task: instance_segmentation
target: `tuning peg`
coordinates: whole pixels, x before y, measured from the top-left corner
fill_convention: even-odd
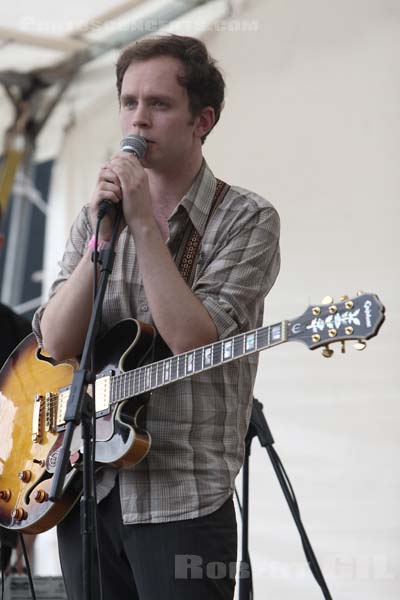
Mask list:
[[[325,296],[320,303],[324,305],[333,304],[334,300],[331,296]]]
[[[327,346],[325,347],[324,347],[322,351],[322,355],[327,358],[330,358],[334,353],[334,351]]]
[[[346,351],[345,341],[343,340],[342,339],[341,346],[341,352],[343,355]]]
[[[358,292],[357,290],[356,296],[360,296],[364,295],[365,292],[361,290],[359,290]]]
[[[349,296],[348,295],[344,295],[340,297],[340,301],[343,302],[347,300],[349,300]]]
[[[361,351],[365,349],[367,345],[367,343],[366,342],[362,340],[359,340],[354,343],[354,348],[359,351]]]

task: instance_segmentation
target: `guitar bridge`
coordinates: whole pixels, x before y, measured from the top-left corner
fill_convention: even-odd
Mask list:
[[[57,400],[57,394],[52,393],[48,391],[45,396],[45,432],[57,433],[56,424]]]
[[[43,414],[42,416],[44,400],[44,396],[39,394],[34,397],[34,404],[32,426],[32,441],[39,444],[42,440],[43,432]]]

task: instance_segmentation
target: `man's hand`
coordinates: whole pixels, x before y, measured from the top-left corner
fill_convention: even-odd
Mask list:
[[[94,192],[90,202],[91,218],[93,230],[95,230],[100,203],[104,200],[117,204],[122,201],[122,191],[118,176],[111,168],[111,161],[104,164],[100,171]],[[115,215],[110,215],[106,214],[101,223],[99,238],[107,242],[111,239]],[[122,215],[120,233],[126,224]]]
[[[125,152],[119,152],[113,156],[109,164],[109,167],[119,184],[122,195],[123,212],[126,222],[132,233],[134,233],[135,226],[151,222],[153,221],[152,205],[149,187],[148,176],[145,170],[139,160],[135,155]]]

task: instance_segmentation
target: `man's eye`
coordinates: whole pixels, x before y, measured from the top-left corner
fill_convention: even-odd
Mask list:
[[[128,108],[129,109],[134,108],[136,106],[137,102],[133,100],[126,100],[124,103],[124,107]]]

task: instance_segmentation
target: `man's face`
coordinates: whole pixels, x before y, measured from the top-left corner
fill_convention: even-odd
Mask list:
[[[179,84],[177,76],[183,73],[183,67],[179,61],[171,57],[160,57],[140,62],[135,62],[130,65],[125,73],[122,83],[121,94],[120,118],[122,133],[124,137],[130,134],[142,135],[148,142],[148,148],[145,157],[142,162],[145,167],[163,171],[186,161],[198,150],[204,130],[204,124],[201,116],[193,117],[189,109],[189,99],[186,89]]]

